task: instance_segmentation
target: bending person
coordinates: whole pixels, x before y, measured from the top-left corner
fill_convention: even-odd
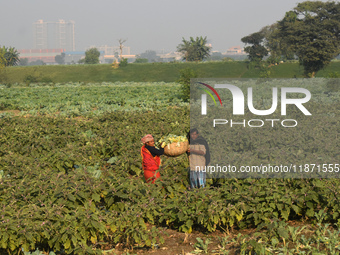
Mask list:
[[[164,148],[160,148],[160,149],[155,148],[155,144],[154,139],[151,134],[149,134],[140,139],[143,144],[142,149],[141,147],[142,164],[144,175],[146,181],[149,182],[155,183],[156,179],[160,178],[159,168],[161,163],[161,161],[160,156],[164,154]]]

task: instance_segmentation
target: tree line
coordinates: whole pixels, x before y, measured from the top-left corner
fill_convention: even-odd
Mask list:
[[[245,52],[247,52],[250,60],[254,63],[260,63],[264,57],[270,55],[268,61],[272,63],[297,58],[302,66],[306,77],[314,77],[316,73],[330,63],[330,61],[340,54],[340,3],[332,2],[310,1],[305,1],[297,5],[293,10],[286,12],[284,18],[273,24],[265,27],[258,31],[242,38],[241,41],[249,46],[245,47]]]

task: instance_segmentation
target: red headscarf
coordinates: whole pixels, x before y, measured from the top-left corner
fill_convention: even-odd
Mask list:
[[[141,141],[144,145],[147,141],[148,142],[154,140],[153,136],[150,134],[148,134],[142,138]]]

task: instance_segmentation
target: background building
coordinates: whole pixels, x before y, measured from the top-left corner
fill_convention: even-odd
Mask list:
[[[20,59],[25,59],[25,57],[28,61],[29,62],[40,60],[47,64],[54,64],[55,62],[55,56],[59,55],[65,51],[62,49],[23,49],[18,51],[20,54]]]
[[[89,47],[92,48],[97,48],[99,51],[103,51],[105,55],[113,55],[117,54],[120,55],[120,50],[119,46],[111,46],[105,45],[97,46],[93,45]],[[124,46],[122,50],[122,55],[131,55],[131,51],[129,46]]]
[[[224,54],[227,55],[246,55],[245,51],[244,53],[244,48],[242,48],[239,46],[234,46],[228,49],[227,50]]]
[[[60,20],[57,22],[48,22],[41,20],[36,21],[38,22],[33,23],[34,43],[34,49],[63,49],[67,51],[75,51],[75,21],[70,21],[66,22],[65,20]]]
[[[48,47],[48,37],[47,22],[43,22],[43,20],[39,20],[33,24],[34,28],[33,30],[34,36],[34,49],[47,49]]]
[[[119,46],[111,46],[105,45],[97,46],[93,45],[89,47],[92,48],[96,48],[101,52],[100,59],[100,63],[111,63],[115,61],[113,60],[117,60],[119,61],[120,54],[120,50]],[[129,46],[124,46],[122,50],[122,58],[124,58],[128,59],[128,62],[132,62],[136,59],[136,55],[131,54],[131,51]]]

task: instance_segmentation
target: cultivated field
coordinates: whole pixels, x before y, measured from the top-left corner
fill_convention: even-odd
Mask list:
[[[185,135],[190,128],[189,105],[180,99],[180,86],[175,83],[154,82],[96,83],[69,82],[65,83],[32,83],[28,86],[0,86],[0,254],[23,254],[22,250],[39,253],[37,249],[45,254],[140,254],[180,254],[195,253],[218,254],[340,254],[340,200],[340,179],[209,179],[206,188],[195,190],[188,189],[188,160],[186,154],[176,158],[162,157],[161,180],[153,185],[145,183],[141,170],[140,138],[150,132],[156,139],[168,134]],[[314,145],[322,153],[326,150],[332,151],[330,158],[339,163],[339,104],[340,92],[331,86],[320,89],[316,87],[311,89],[314,97],[325,98],[327,104],[313,104],[310,108],[322,118],[323,106],[329,110],[330,115],[313,124],[307,146],[301,144],[302,151],[297,155],[299,148],[292,148],[290,156],[303,157]],[[254,134],[248,129],[231,131],[227,144],[231,160],[240,160],[260,143],[262,149],[255,160],[269,160],[261,155],[269,155],[275,146],[266,140],[248,141]],[[331,132],[333,139],[327,144],[317,143],[324,140],[325,132]]]

